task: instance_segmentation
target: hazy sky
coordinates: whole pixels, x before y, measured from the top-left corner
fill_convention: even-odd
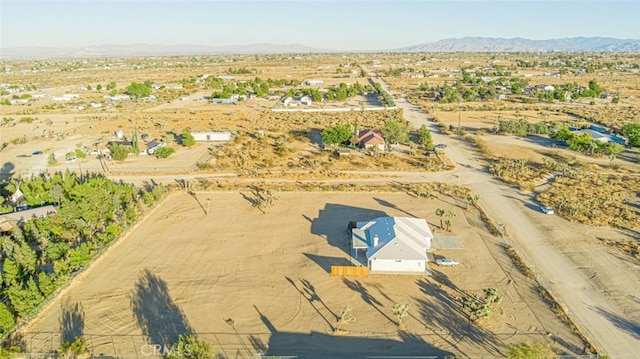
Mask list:
[[[0,0],[0,47],[5,48],[25,46],[78,46],[139,43],[172,45],[177,44],[236,45],[259,43],[300,44],[318,48],[338,50],[375,50],[390,49],[448,38],[471,36],[541,39],[584,36],[595,36],[625,38],[640,38],[640,0],[626,1],[599,0],[595,1],[552,1],[548,0],[528,1],[476,1],[441,0],[437,1],[405,0],[394,1],[356,0],[333,1],[321,0],[275,1],[157,0],[105,1],[81,0]]]

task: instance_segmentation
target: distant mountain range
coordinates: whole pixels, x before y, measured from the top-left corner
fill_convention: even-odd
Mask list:
[[[6,59],[33,58],[61,58],[133,56],[160,56],[240,54],[283,54],[306,53],[328,53],[345,52],[328,49],[321,49],[298,44],[283,44],[262,43],[258,44],[220,46],[186,44],[178,45],[159,45],[141,44],[119,45],[104,45],[81,47],[20,47],[0,49],[0,58]],[[465,37],[448,39],[400,48],[383,50],[374,48],[370,52],[529,52],[640,52],[640,39],[622,39],[598,37],[583,37],[541,40],[533,40],[521,38],[510,38]]]
[[[544,40],[533,40],[521,38],[513,38],[509,39],[501,38],[473,37],[445,39],[437,41],[395,49],[394,52],[640,52],[640,40],[636,39],[622,39],[598,37],[583,37],[567,38]]]
[[[261,43],[258,44],[219,46],[185,44],[177,45],[162,45],[140,44],[118,45],[111,44],[82,47],[20,47],[0,49],[0,58],[10,59],[29,58],[76,58],[130,56],[176,56],[199,55],[238,54],[280,54],[333,52],[335,51],[314,48],[298,44],[281,44]]]

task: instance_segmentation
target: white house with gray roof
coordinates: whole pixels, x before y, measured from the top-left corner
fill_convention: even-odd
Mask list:
[[[366,256],[367,265],[373,273],[429,274],[427,251],[431,249],[431,243],[433,235],[425,219],[405,217],[379,217],[369,221],[357,222],[351,225],[351,245],[357,259],[363,251]]]

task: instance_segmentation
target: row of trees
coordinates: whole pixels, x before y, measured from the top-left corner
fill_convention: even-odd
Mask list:
[[[74,273],[86,266],[99,251],[107,246],[124,230],[138,219],[145,210],[163,196],[165,190],[161,185],[140,189],[129,184],[117,183],[98,175],[79,176],[73,173],[36,176],[30,179],[16,179],[0,184],[0,193],[4,199],[20,189],[24,195],[24,199],[29,206],[39,206],[49,204],[57,206],[57,213],[41,218],[26,219],[23,225],[14,227],[9,235],[0,236],[0,259],[2,263],[0,298],[4,298],[0,303],[0,332],[5,333],[13,327],[16,321],[27,316]]]
[[[385,90],[384,89],[380,83],[375,83],[374,86],[375,89],[378,94],[378,98],[381,103],[385,106],[395,106],[395,103],[391,95]]]
[[[624,146],[620,144],[611,142],[606,143],[596,140],[594,140],[590,134],[576,134],[570,131],[568,127],[563,127],[549,136],[557,141],[565,141],[570,149],[581,152],[593,155],[596,154],[605,154],[609,155],[612,161],[624,150]]]
[[[550,130],[549,126],[543,122],[533,123],[526,120],[522,118],[519,118],[515,120],[500,120],[497,127],[496,132],[502,134],[513,134],[517,136],[525,136],[535,134],[549,134]]]

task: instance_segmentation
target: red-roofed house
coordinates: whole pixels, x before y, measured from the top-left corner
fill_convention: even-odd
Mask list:
[[[377,130],[368,129],[358,131],[358,136],[352,140],[352,143],[357,146],[363,148],[369,148],[376,147],[380,150],[385,150],[386,146],[386,141],[385,141],[381,132]]]

